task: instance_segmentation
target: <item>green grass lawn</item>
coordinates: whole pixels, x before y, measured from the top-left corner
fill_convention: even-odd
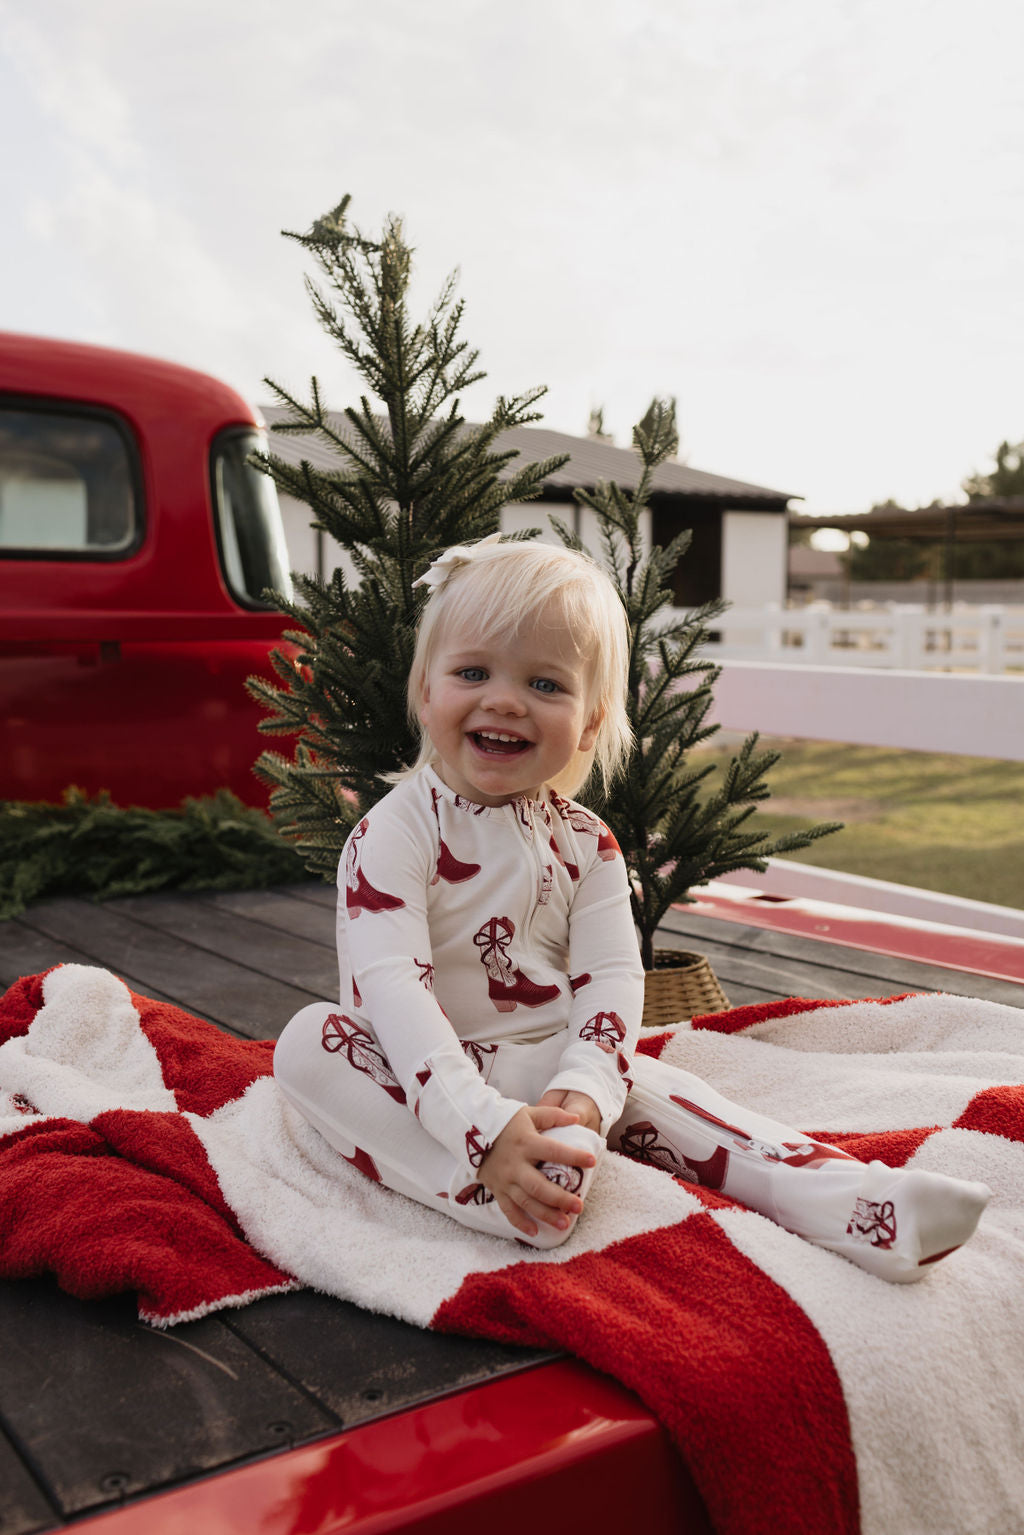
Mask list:
[[[774,832],[801,829],[820,821],[843,820],[846,828],[791,856],[799,862],[1024,909],[1024,763],[902,750],[762,737],[761,745],[782,752],[782,759],[767,776],[772,795],[757,812],[757,819]],[[713,741],[707,754],[727,760],[734,748],[718,748]]]

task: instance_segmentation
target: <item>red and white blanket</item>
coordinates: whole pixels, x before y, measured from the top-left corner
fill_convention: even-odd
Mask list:
[[[995,1193],[975,1238],[915,1286],[889,1285],[719,1196],[617,1156],[606,1157],[574,1236],[554,1253],[536,1254],[472,1232],[373,1183],[329,1148],[280,1097],[270,1076],[272,1044],[239,1042],[169,1006],[133,995],[110,973],[69,964],[16,984],[0,1002],[0,1273],[9,1278],[53,1271],[65,1289],[84,1298],[134,1289],[142,1318],[162,1327],[302,1283],[431,1328],[569,1350],[633,1388],[669,1427],[720,1532],[1007,1532],[1020,1529],[1024,1496],[1024,1012],[942,994],[839,1005],[795,1000],[705,1017],[641,1045],[704,1076],[725,1094],[858,1154],[986,1181]]]

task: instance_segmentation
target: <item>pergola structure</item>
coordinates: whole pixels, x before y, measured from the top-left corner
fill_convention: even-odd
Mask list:
[[[906,539],[933,542],[952,539],[956,541],[991,542],[1024,539],[1024,496],[945,505],[934,505],[918,509],[878,508],[865,513],[845,515],[813,516],[791,509],[791,526],[803,529],[834,528],[844,532],[863,531],[871,538]]]
[[[865,513],[836,516],[813,516],[790,510],[790,528],[815,530],[825,528],[837,529],[846,533],[862,531],[870,538],[911,540],[943,545],[942,571],[946,605],[951,605],[956,571],[956,546],[961,543],[1017,541],[1024,538],[1024,497],[1010,497],[909,509],[894,507],[877,508]]]

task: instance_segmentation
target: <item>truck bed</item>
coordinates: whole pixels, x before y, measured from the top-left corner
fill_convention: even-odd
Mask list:
[[[458,1530],[485,1519],[496,1534],[514,1524],[542,1483],[548,1514],[606,1528],[640,1473],[652,1488],[650,1529],[706,1530],[702,1506],[658,1424],[631,1394],[586,1367],[550,1354],[433,1334],[308,1290],[272,1297],[162,1332],[139,1323],[131,1297],[84,1303],[64,1294],[49,1279],[0,1284],[0,1532],[31,1535],[82,1521],[96,1535],[131,1535],[131,1531],[309,1531]],[[273,1038],[296,1009],[335,990],[333,889],[313,883],[265,892],[135,897],[96,905],[69,897],[42,902],[0,928],[0,984],[65,961],[105,966],[139,992],[174,1003],[240,1037]],[[759,907],[756,926],[720,902],[705,909],[675,909],[659,934],[663,947],[691,947],[708,956],[733,1005],[792,996],[839,999],[941,989],[1024,1007],[1024,983],[772,928],[770,907]]]

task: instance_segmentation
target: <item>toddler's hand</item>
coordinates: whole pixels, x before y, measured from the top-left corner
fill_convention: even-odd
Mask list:
[[[516,1113],[498,1136],[479,1169],[478,1178],[494,1195],[502,1212],[513,1226],[527,1236],[536,1236],[538,1220],[559,1230],[567,1230],[570,1217],[583,1209],[582,1199],[558,1186],[539,1171],[538,1164],[547,1160],[585,1169],[595,1165],[593,1153],[554,1141],[538,1133],[578,1122],[578,1116],[554,1105],[543,1103],[535,1106],[525,1106]]]
[[[573,1090],[549,1090],[542,1095],[539,1104],[558,1107],[576,1115],[578,1122],[587,1128],[600,1133],[601,1115],[595,1102],[589,1095]]]

